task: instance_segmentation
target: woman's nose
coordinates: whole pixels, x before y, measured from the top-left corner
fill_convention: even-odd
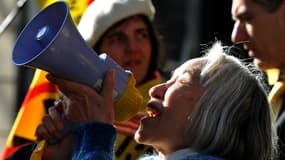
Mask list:
[[[149,93],[150,97],[158,99],[163,99],[164,97],[164,95],[167,89],[165,84],[163,83],[152,87],[149,91]]]
[[[139,44],[134,40],[132,39],[128,39],[126,43],[126,49],[129,51],[135,51],[138,47]]]
[[[242,41],[247,41],[247,34],[244,24],[242,24],[239,22],[235,22],[231,36],[231,39],[233,43],[244,42]]]

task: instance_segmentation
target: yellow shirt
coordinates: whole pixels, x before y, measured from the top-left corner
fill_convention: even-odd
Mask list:
[[[268,99],[272,108],[274,115],[275,120],[276,120],[278,116],[282,106],[283,102],[283,94],[285,90],[285,86],[284,82],[285,78],[285,74],[282,74],[279,69],[269,69],[271,70],[266,70],[266,71],[268,78],[268,83],[273,86],[269,94]]]

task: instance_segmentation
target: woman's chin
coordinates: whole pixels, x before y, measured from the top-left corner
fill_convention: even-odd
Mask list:
[[[134,137],[137,143],[143,143],[143,138],[141,129],[141,125],[140,125],[136,132]]]
[[[135,139],[137,143],[143,144],[147,144],[147,140],[151,137],[147,136],[149,135],[146,129],[145,131],[143,126],[142,128],[142,125],[140,125],[135,134],[134,139]],[[151,133],[150,134],[151,136]]]
[[[254,59],[253,62],[256,67],[260,69],[264,70],[272,68],[275,68],[269,65],[263,61],[259,59]]]
[[[155,133],[155,131],[157,128],[157,124],[154,118],[146,117],[145,117],[141,119],[139,127],[136,132],[134,137],[137,142],[142,144],[149,145],[150,145],[150,142],[155,138],[153,137],[157,137]]]

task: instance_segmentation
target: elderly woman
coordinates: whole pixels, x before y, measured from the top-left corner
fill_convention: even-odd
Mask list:
[[[159,155],[146,156],[142,159],[181,160],[192,160],[196,159],[211,160],[225,159],[232,160],[248,159],[253,160],[269,160],[274,159],[277,153],[276,144],[276,134],[272,124],[271,113],[264,88],[252,73],[237,59],[224,53],[222,48],[218,43],[203,57],[187,61],[175,70],[171,79],[164,83],[154,86],[149,92],[151,98],[146,109],[148,114],[141,119],[140,125],[135,135],[135,140],[139,143],[154,147]],[[87,86],[48,75],[48,79],[58,85],[63,95],[62,100],[50,110],[50,115],[45,116],[43,123],[37,128],[37,135],[44,138],[56,137],[62,128],[61,112],[65,113],[66,117],[76,125],[72,133],[56,145],[47,145],[44,155],[44,159],[65,159],[69,158],[76,159],[113,159],[113,149],[117,132],[113,125],[114,121],[113,100],[112,91],[114,87],[114,71],[112,70],[105,75],[103,91],[99,94]]]

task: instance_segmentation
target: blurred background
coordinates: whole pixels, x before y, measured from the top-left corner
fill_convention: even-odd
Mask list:
[[[157,12],[156,15],[155,23],[160,33],[162,34],[166,49],[166,56],[165,75],[167,78],[169,72],[178,65],[187,59],[200,56],[199,52],[207,45],[211,45],[216,40],[220,40],[227,45],[231,45],[230,36],[233,23],[230,12],[231,6],[231,1],[227,0],[214,1],[210,0],[181,0],[177,1],[169,0],[153,0]],[[25,0],[20,1],[14,0],[1,0],[0,3],[0,59],[0,151],[2,151],[5,145],[7,138],[17,114],[18,110],[22,103],[27,91],[33,77],[34,70],[22,67],[17,67],[11,63],[11,53],[18,34],[22,30],[24,26],[39,10],[35,0]],[[19,8],[18,13],[15,19],[12,19],[12,23],[5,27],[4,26],[5,18],[12,12],[17,12],[16,8]]]

